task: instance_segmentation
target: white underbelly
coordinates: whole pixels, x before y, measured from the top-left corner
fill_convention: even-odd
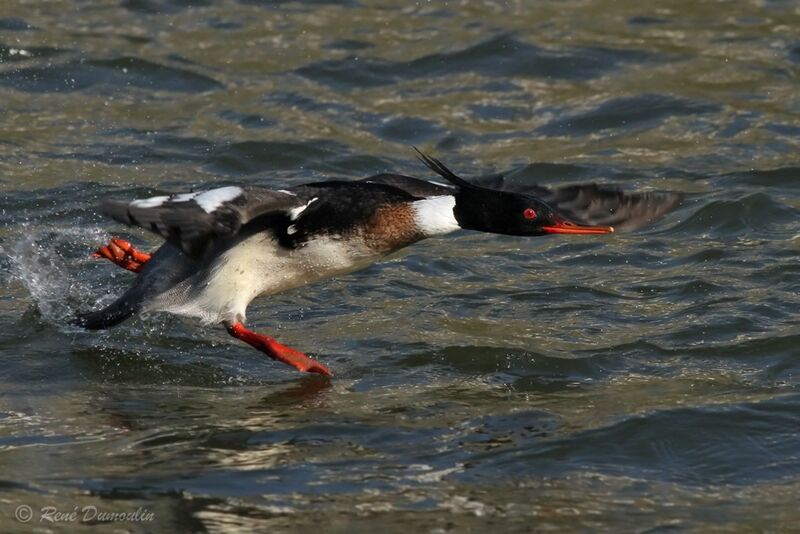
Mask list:
[[[261,295],[274,294],[362,268],[383,256],[362,245],[348,241],[331,238],[315,239],[296,249],[289,250],[279,246],[270,235],[261,233],[250,237],[223,253],[209,268],[185,281],[156,300],[150,311],[165,311],[176,314],[197,317],[206,322],[215,323],[225,321],[244,320],[246,308],[253,299]]]

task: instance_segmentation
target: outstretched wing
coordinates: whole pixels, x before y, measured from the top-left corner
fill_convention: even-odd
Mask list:
[[[652,223],[679,205],[683,199],[683,195],[672,192],[656,192],[628,193],[612,186],[596,184],[586,184],[568,186],[551,190],[539,196],[566,217],[578,223],[595,226],[611,226],[619,230],[632,230]],[[545,188],[537,187],[540,191]]]
[[[683,195],[672,192],[627,193],[614,186],[597,184],[581,184],[552,189],[536,184],[526,184],[512,183],[506,180],[503,174],[485,176],[468,181],[456,175],[440,161],[417,150],[419,158],[425,165],[455,186],[479,188],[530,194],[545,202],[560,214],[578,224],[594,226],[612,226],[616,229],[631,230],[653,222],[679,205],[683,199]]]
[[[613,185],[595,183],[571,185],[552,189],[536,184],[528,184],[512,183],[505,180],[503,175],[495,175],[475,179],[477,185],[505,191],[531,194],[539,198],[565,217],[578,224],[593,226],[612,226],[617,230],[632,230],[654,222],[678,206],[684,198],[683,194],[672,192],[627,192]]]
[[[100,206],[100,212],[124,224],[139,226],[160,235],[191,256],[200,256],[214,239],[234,237],[242,226],[256,218],[272,214],[291,214],[291,210],[305,206],[306,202],[295,193],[287,191],[277,191],[260,188],[243,188],[236,186],[228,186],[207,191],[159,196],[127,202],[115,201],[105,201]]]

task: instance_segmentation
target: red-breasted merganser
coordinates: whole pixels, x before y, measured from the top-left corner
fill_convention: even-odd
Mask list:
[[[117,237],[94,253],[138,274],[129,290],[103,310],[79,315],[74,323],[89,329],[105,329],[141,312],[165,312],[198,318],[206,324],[224,324],[230,334],[272,357],[302,371],[331,375],[329,368],[270,337],[252,332],[245,327],[247,305],[256,297],[280,292],[360,269],[418,240],[462,229],[519,236],[539,236],[549,234],[604,234],[645,224],[666,213],[680,201],[680,195],[672,193],[626,194],[616,189],[593,184],[551,189],[531,185],[512,191],[499,175],[468,182],[451,171],[439,161],[420,153],[420,159],[447,183],[442,183],[393,174],[381,174],[358,181],[332,181],[307,184],[283,190],[230,186],[205,191],[153,197],[130,202],[104,201],[99,211],[122,223],[142,227],[167,239],[153,254],[141,252]]]

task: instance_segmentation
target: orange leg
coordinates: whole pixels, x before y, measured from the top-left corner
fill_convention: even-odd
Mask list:
[[[107,245],[100,247],[97,251],[93,253],[93,257],[102,258],[106,258],[119,266],[136,273],[140,272],[146,262],[150,260],[151,255],[137,250],[128,242],[119,238],[112,238]]]
[[[245,342],[257,349],[265,353],[271,358],[282,362],[292,366],[302,372],[317,373],[328,376],[332,376],[332,374],[326,366],[310,358],[304,354],[296,350],[282,344],[269,336],[258,334],[249,330],[240,321],[232,324],[226,322],[226,327],[228,331],[232,336]]]

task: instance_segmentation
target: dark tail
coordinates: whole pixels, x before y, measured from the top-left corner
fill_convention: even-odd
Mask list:
[[[113,303],[105,308],[97,311],[80,314],[71,322],[74,325],[82,327],[91,330],[106,329],[114,326],[122,322],[138,311],[138,307],[130,302],[127,295],[124,295]]]
[[[197,261],[189,257],[176,246],[167,242],[154,252],[141,271],[133,280],[132,285],[114,302],[102,310],[80,314],[73,320],[72,324],[91,330],[110,328],[122,322],[143,309],[146,302],[167,291],[186,278],[199,270]]]

